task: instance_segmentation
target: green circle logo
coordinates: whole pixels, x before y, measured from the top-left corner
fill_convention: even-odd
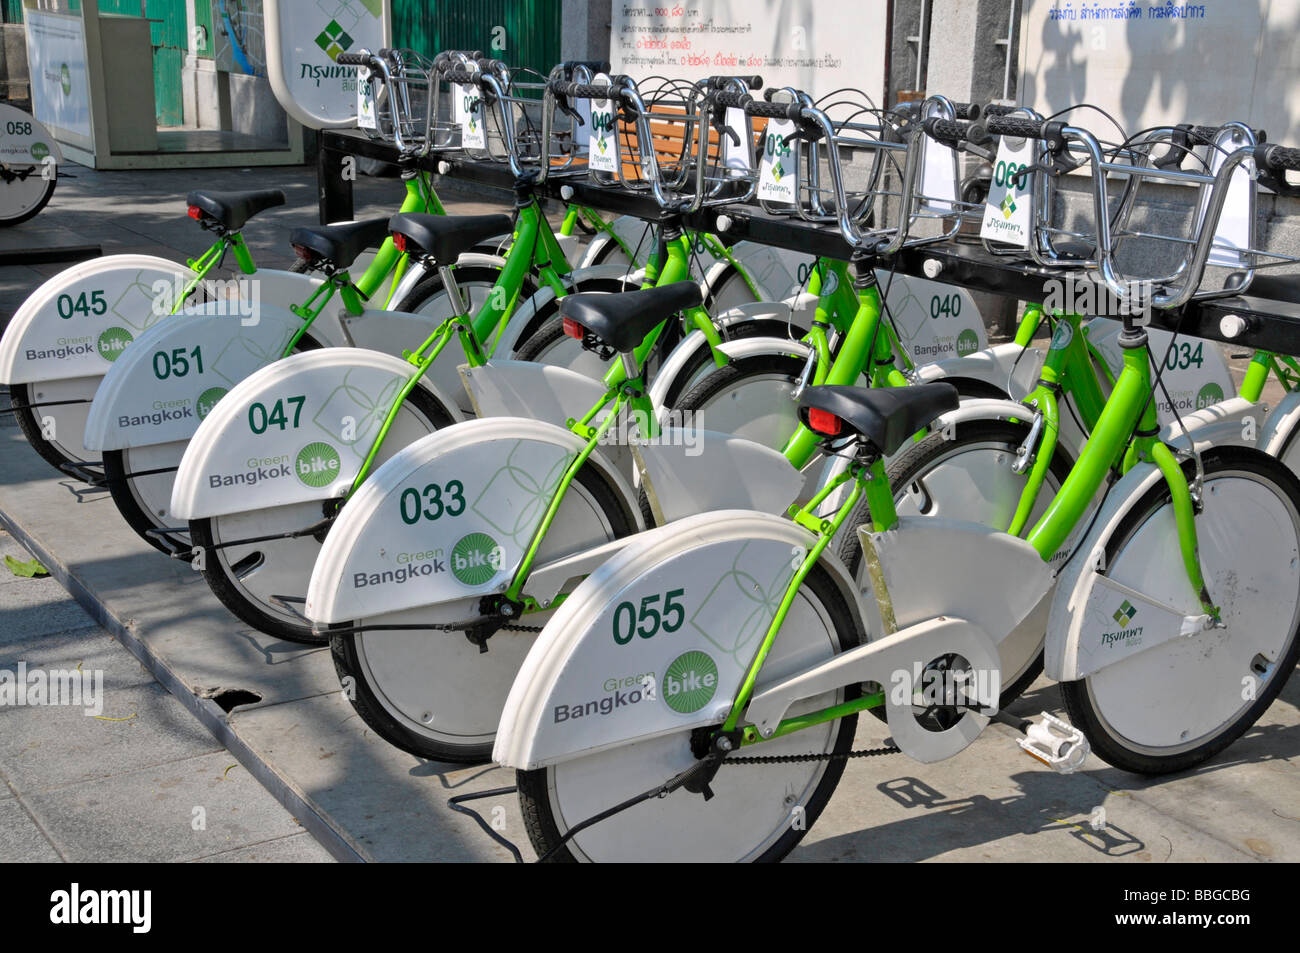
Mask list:
[[[196,401],[195,409],[199,420],[206,418],[218,401],[227,393],[227,389],[220,387],[212,387],[202,392]]]
[[[313,442],[302,448],[296,458],[295,471],[299,480],[307,486],[317,488],[326,487],[339,477],[341,470],[341,464],[338,452],[329,444],[322,442]]]
[[[975,331],[971,329],[966,329],[959,334],[956,341],[956,352],[959,357],[963,357],[973,353],[978,349],[979,344],[978,337]]]
[[[718,681],[717,667],[711,657],[701,651],[691,650],[679,656],[668,665],[661,681],[661,688],[664,701],[675,712],[689,714],[700,710],[711,700],[716,692]]]
[[[132,342],[133,336],[125,329],[118,327],[110,327],[102,332],[97,341],[97,349],[100,356],[110,362],[115,361],[126,347]]]
[[[1204,409],[1224,399],[1224,393],[1222,389],[1218,384],[1212,382],[1204,385],[1199,391],[1196,398],[1196,410]]]
[[[463,537],[451,548],[450,563],[453,574],[460,582],[468,586],[477,586],[487,583],[504,568],[504,550],[493,538],[484,533],[474,532]]]
[[[43,142],[37,142],[33,143],[30,147],[30,154],[35,161],[41,162],[51,154],[49,146]]]
[[[60,69],[60,83],[62,91],[65,96],[70,95],[72,87],[70,72],[68,64],[64,63]]]

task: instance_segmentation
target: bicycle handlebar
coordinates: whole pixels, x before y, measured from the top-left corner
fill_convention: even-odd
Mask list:
[[[704,81],[711,87],[720,86],[732,80],[739,80],[752,90],[761,88],[763,84],[763,80],[761,76],[757,75],[742,76],[738,75],[732,76],[718,75],[709,77]]]
[[[1275,171],[1300,171],[1300,149],[1284,147],[1277,144],[1265,144],[1254,147],[1254,157],[1257,163]]]

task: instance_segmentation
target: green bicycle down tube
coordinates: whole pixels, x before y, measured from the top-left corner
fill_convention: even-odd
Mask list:
[[[1105,409],[1106,397],[1098,379],[1098,366],[1104,368],[1109,376],[1109,366],[1101,355],[1096,352],[1088,339],[1082,317],[1077,315],[1068,315],[1073,333],[1066,351],[1066,357],[1062,372],[1065,389],[1078,412],[1086,432],[1091,432]]]
[[[854,385],[867,367],[871,367],[873,384],[876,379],[874,359],[872,353],[873,344],[878,351],[881,344],[888,346],[886,341],[879,340],[876,332],[880,322],[881,311],[878,288],[873,285],[857,293],[858,307],[856,314],[843,340],[824,383],[832,385]],[[786,444],[783,453],[797,470],[802,470],[816,453],[820,437],[800,423],[794,434]]]
[[[1080,330],[1081,316],[1057,315],[1057,323],[1039,374],[1039,384],[1020,402],[1041,414],[1043,424],[1039,446],[1029,448],[1035,455],[1026,484],[1022,489],[1015,514],[1006,531],[1019,537],[1027,525],[1051,466],[1059,438],[1060,406],[1058,395],[1072,396],[1079,407],[1087,433],[1095,426],[1104,405],[1104,399],[1097,384],[1090,345]]]
[[[406,256],[398,251],[393,243],[389,235],[380,246],[375,257],[355,285],[367,299],[373,297],[391,273],[397,270],[386,303],[391,303],[391,297],[406,266]],[[398,212],[403,213],[432,211],[436,214],[442,214],[440,204],[430,189],[424,189],[417,177],[405,181],[406,196]]]
[[[761,643],[750,664],[721,730],[725,732],[733,732],[752,695],[760,672],[780,629],[809,573],[863,495],[866,478],[862,464],[854,464],[850,470],[853,486],[844,503],[829,521],[824,521],[812,547],[807,551],[786,587],[785,592]],[[877,469],[883,476],[883,466],[873,465],[873,473],[870,479],[884,478],[875,476]],[[838,479],[832,489],[837,488],[843,481]]]
[[[1098,489],[1128,443],[1135,426],[1141,417],[1150,415],[1154,422],[1154,408],[1149,403],[1151,387],[1147,348],[1143,347],[1124,350],[1124,366],[1104,410],[1070,473],[1043,515],[1026,538],[1045,561],[1050,561],[1086,512]]]
[[[604,419],[592,432],[585,445],[570,464],[553,493],[547,509],[523,557],[503,595],[508,600],[519,601],[525,584],[543,541],[577,473],[589,458],[604,435],[616,419],[624,405],[624,396],[620,390]]]
[[[1019,536],[1027,524],[1037,501],[1056,450],[1059,432],[1059,405],[1055,385],[1059,383],[1059,374],[1055,362],[1062,352],[1049,350],[1048,358],[1040,372],[1040,385],[1022,401],[1041,415],[1043,423],[1039,445],[1030,449],[1035,455],[1026,483],[1021,492],[1017,507],[1007,531],[1010,535]]]

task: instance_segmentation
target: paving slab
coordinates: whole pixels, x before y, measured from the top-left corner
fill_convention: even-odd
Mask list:
[[[63,857],[72,862],[162,862],[190,860],[302,832],[300,827],[262,786],[224,750],[189,759],[172,761],[134,771],[117,773],[111,777],[45,790],[23,797],[26,804]]]
[[[58,862],[63,859],[21,803],[11,796],[7,799],[0,799],[0,863],[43,863]]]
[[[310,834],[304,832],[198,858],[195,863],[324,863],[333,861],[330,856]]]

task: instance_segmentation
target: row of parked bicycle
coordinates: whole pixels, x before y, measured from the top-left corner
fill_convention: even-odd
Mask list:
[[[393,216],[294,230],[298,272],[257,269],[240,232],[256,213],[284,202],[280,192],[189,193],[189,215],[216,237],[206,254],[186,264],[130,254],[71,267],[33,292],[0,340],[0,374],[31,445],[62,472],[107,488],[128,524],[159,551],[191,562],[236,617],[273,637],[329,647],[350,702],[378,735],[420,757],[514,767],[529,838],[543,859],[779,860],[804,836],[839,782],[863,710],[884,720],[892,749],[927,763],[959,754],[996,718],[1024,731],[1023,748],[1059,770],[1076,770],[1090,752],[1129,772],[1179,772],[1215,755],[1253,725],[1282,688],[1300,653],[1300,489],[1296,473],[1300,367],[1290,355],[1255,350],[1238,393],[1217,345],[1146,327],[1153,308],[1175,315],[1243,292],[1300,304],[1300,279],[1255,272],[1294,261],[1256,247],[1254,193],[1263,186],[1284,194],[1300,157],[1242,123],[1150,129],[1113,143],[1065,120],[932,98],[883,110],[851,89],[821,100],[750,77],[632,81],[599,64],[563,63],[544,78],[471,53],[359,52],[338,59],[361,70],[364,125],[402,165],[406,199]],[[972,306],[975,345],[955,331],[958,307],[931,309],[953,347],[941,361],[918,361],[894,317],[901,289],[922,287],[897,267],[905,249],[962,245],[988,269],[1083,283],[1114,310],[1106,318],[1030,301],[1012,342],[988,347]],[[430,175],[490,165],[509,172],[514,215],[447,216]],[[1060,684],[1069,719],[1026,724],[1002,712],[1043,671]],[[845,254],[814,258],[727,237],[742,214],[783,230],[785,249],[831,235]],[[1144,217],[1153,190],[1174,185],[1192,202],[1182,230],[1158,234]],[[988,201],[973,203],[961,185],[959,154],[986,158],[995,169]],[[601,215],[601,194],[642,199],[645,221]],[[1207,381],[1189,407],[1168,394],[1178,376]],[[569,202],[557,231],[542,204],[581,194],[591,207]],[[1261,402],[1270,378],[1288,393],[1277,408]],[[1258,319],[1237,318],[1223,336],[1248,336]],[[229,253],[243,277],[215,279]]]

